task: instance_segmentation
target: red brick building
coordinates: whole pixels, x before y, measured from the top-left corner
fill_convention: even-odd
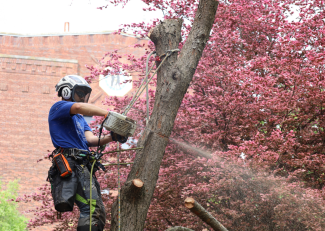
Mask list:
[[[6,182],[20,178],[20,194],[36,192],[38,187],[45,183],[48,168],[50,164],[46,161],[36,162],[53,149],[50,138],[47,120],[49,110],[53,103],[58,100],[54,88],[57,82],[64,76],[68,74],[77,74],[83,76],[90,75],[85,65],[96,65],[96,60],[102,58],[106,52],[118,49],[123,49],[123,53],[132,53],[137,57],[143,54],[143,50],[132,48],[134,44],[138,43],[140,39],[127,35],[115,35],[109,32],[105,33],[69,34],[70,33],[59,34],[27,36],[22,35],[0,34],[0,151],[1,162],[0,167],[2,181]],[[92,85],[93,91],[89,102],[101,106],[101,102],[107,94],[100,88],[98,81]]]

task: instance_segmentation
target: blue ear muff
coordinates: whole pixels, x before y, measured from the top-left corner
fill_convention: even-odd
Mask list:
[[[64,100],[65,98],[66,100],[71,98],[71,91],[68,87],[64,87],[62,90],[61,94]]]

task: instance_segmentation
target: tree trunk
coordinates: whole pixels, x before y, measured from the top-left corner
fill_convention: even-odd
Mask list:
[[[171,133],[174,125],[174,121],[178,110],[184,96],[192,79],[206,43],[208,41],[210,32],[215,18],[218,2],[214,0],[200,0],[199,6],[196,14],[192,29],[177,59],[177,53],[174,53],[166,60],[157,74],[157,83],[154,108],[147,126],[138,142],[138,147],[143,147],[143,149],[137,151],[136,157],[133,165],[128,177],[127,182],[132,181],[134,179],[140,179],[144,183],[141,196],[130,198],[128,187],[123,186],[121,189],[121,231],[138,231],[143,230],[147,214],[157,181],[160,165]],[[181,32],[182,20],[173,20],[169,19],[164,21],[153,29],[150,38],[155,44],[157,55],[161,56],[169,50],[177,49],[181,40]],[[112,216],[111,231],[118,230],[118,206],[116,200],[112,207]]]

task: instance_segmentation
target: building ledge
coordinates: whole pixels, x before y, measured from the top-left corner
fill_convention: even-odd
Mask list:
[[[70,32],[56,33],[36,34],[24,34],[14,33],[0,32],[0,36],[5,36],[24,37],[41,37],[60,36],[68,36],[87,35],[99,35],[112,34],[116,31],[102,31],[100,32],[73,32],[75,33]],[[140,38],[141,37],[133,34],[121,33],[120,35],[128,37]],[[148,41],[148,38],[143,38],[141,38],[145,40],[147,39]]]
[[[78,64],[78,60],[68,59],[56,59],[40,57],[27,56],[13,55],[4,54],[0,54],[0,58],[4,58],[21,59],[35,60],[46,61],[54,62],[69,63],[74,63]]]

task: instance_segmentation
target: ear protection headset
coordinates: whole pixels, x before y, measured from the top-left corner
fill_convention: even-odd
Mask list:
[[[66,100],[71,98],[71,93],[72,93],[70,89],[68,87],[64,87],[62,90],[61,94],[64,100],[65,98]]]

